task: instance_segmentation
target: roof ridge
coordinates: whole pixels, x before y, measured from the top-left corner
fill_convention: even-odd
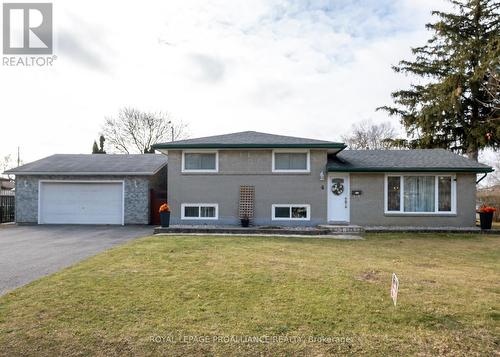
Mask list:
[[[156,144],[152,146],[157,149],[190,148],[265,148],[282,147],[311,148],[318,147],[344,149],[345,145],[342,143],[324,140],[277,134],[254,131],[242,131],[238,132],[207,136]]]

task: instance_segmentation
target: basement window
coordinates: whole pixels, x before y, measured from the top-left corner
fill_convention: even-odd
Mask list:
[[[272,204],[272,220],[310,220],[310,205],[298,204]]]
[[[181,205],[181,219],[187,219],[185,220],[192,219],[202,220],[209,219],[218,219],[218,204],[210,204],[198,203],[194,204],[190,203],[185,203]]]

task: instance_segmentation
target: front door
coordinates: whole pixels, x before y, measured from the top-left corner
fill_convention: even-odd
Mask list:
[[[328,220],[332,223],[348,223],[350,218],[349,217],[350,202],[349,201],[349,174],[343,173],[337,174],[330,174],[328,180]]]

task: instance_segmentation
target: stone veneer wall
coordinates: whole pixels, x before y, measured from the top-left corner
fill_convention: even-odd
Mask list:
[[[22,175],[17,175],[16,180],[16,223],[27,224],[36,224],[38,221],[38,196],[39,180],[46,180],[91,181],[123,180],[125,184],[125,216],[124,218],[125,224],[149,224],[150,211],[149,208],[149,199],[150,177],[144,176],[71,176],[49,175],[40,176]]]

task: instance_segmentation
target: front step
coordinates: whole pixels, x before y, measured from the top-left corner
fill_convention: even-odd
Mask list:
[[[330,233],[335,234],[361,234],[365,232],[365,231],[364,227],[356,225],[335,225],[328,224],[324,225],[319,225],[318,228],[328,230]]]

